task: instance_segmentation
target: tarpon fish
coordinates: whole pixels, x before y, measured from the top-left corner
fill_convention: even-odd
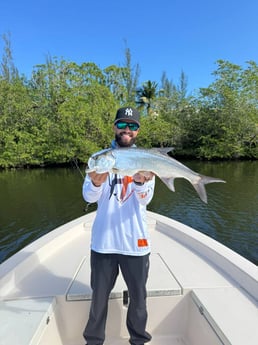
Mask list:
[[[193,186],[197,192],[200,198],[203,202],[207,203],[207,196],[205,188],[206,184],[217,182],[226,182],[220,179],[206,176],[197,173],[168,155],[167,153],[171,151],[171,148],[161,149],[120,148],[116,149],[108,148],[93,154],[88,161],[88,169],[86,169],[86,173],[94,172],[99,173],[103,173],[107,172],[119,174],[123,176],[132,176],[138,173],[148,174],[148,172],[152,172],[164,182],[171,191],[175,191],[174,184],[174,178],[183,178],[189,181]]]

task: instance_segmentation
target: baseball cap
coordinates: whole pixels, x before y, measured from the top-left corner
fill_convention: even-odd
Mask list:
[[[130,107],[125,107],[118,109],[114,122],[115,123],[120,120],[131,120],[139,124],[140,126],[140,116],[139,112],[135,109]]]

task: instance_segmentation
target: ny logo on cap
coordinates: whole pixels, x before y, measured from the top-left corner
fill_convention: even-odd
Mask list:
[[[129,108],[126,108],[125,113],[125,115],[129,116],[133,116],[133,109]]]

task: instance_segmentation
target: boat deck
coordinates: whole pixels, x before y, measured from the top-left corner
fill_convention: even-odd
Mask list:
[[[222,345],[254,345],[258,338],[258,321],[257,302],[258,298],[257,267],[247,261],[215,241],[181,224],[149,212],[148,216],[152,245],[150,272],[147,286],[148,294],[148,330],[154,336],[149,345]],[[91,224],[94,216],[90,214],[55,230],[27,247],[0,266],[0,318],[4,321],[0,328],[0,342],[5,339],[4,345],[37,345],[85,345],[82,334],[87,319],[91,297],[90,280],[89,249]],[[128,344],[128,333],[125,325],[127,308],[124,298],[126,287],[120,274],[110,297],[106,345]],[[61,340],[55,332],[61,328],[62,334]],[[31,334],[24,334],[23,329],[31,328]],[[47,328],[52,337],[44,336]],[[205,333],[206,340],[202,341]],[[53,334],[57,337],[53,341]],[[15,335],[12,329],[16,329]]]
[[[154,338],[147,344],[154,345],[187,345],[190,343],[185,342],[181,337],[177,336],[158,336]],[[106,343],[105,341],[105,345],[129,345],[128,339],[118,339],[112,338],[114,339],[109,339]],[[82,345],[81,343],[79,344],[68,344],[71,345]]]

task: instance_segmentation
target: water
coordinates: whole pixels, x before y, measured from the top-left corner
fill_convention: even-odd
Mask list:
[[[229,247],[254,263],[258,265],[258,162],[229,162],[209,163],[188,161],[184,163],[194,170],[209,176],[220,177],[228,182],[224,184],[218,183],[206,186],[208,197],[208,205],[200,201],[194,189],[187,181],[180,179],[175,180],[176,193],[169,191],[165,185],[157,179],[154,198],[149,206],[150,210],[180,221],[199,230]],[[85,204],[81,196],[82,177],[76,169],[59,168],[59,169],[15,170],[0,172],[0,263],[23,247],[56,227],[85,214]],[[95,210],[97,206],[93,205],[88,211]]]

